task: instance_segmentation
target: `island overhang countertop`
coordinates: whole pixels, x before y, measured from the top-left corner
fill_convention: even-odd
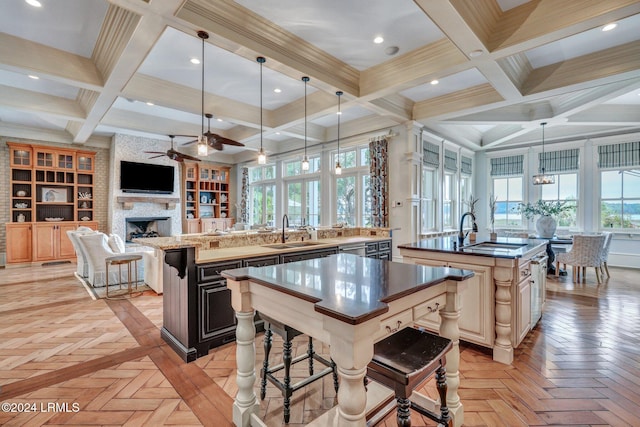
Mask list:
[[[423,239],[413,243],[401,244],[397,245],[399,249],[446,253],[451,254],[513,259],[526,257],[530,253],[539,251],[541,246],[547,245],[548,240],[505,237],[499,237],[493,240],[487,239],[480,237],[474,242],[468,242],[467,240],[463,246],[458,246],[456,236],[448,236],[446,237],[440,237]]]
[[[472,277],[474,273],[468,270],[407,264],[357,256],[352,254],[336,254],[328,257],[262,267],[248,267],[223,271],[221,276],[236,281],[248,280],[259,284],[314,303],[316,311],[350,324],[359,324],[388,311],[388,303],[412,293],[437,285],[447,280],[462,281]]]

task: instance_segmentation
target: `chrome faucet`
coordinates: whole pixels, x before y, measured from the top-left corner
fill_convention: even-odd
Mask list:
[[[468,232],[466,233],[463,232],[464,221],[467,215],[470,215],[472,219],[473,223],[472,224],[472,231],[474,232],[478,232],[475,215],[471,212],[466,212],[461,216],[458,237],[458,246],[461,247],[464,245],[464,241]]]
[[[285,222],[288,229],[289,225],[289,222],[288,217],[285,213],[283,216],[282,223],[282,236],[281,243],[285,243],[286,239],[285,232]]]

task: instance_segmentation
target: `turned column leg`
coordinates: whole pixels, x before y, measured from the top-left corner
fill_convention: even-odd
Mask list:
[[[254,311],[249,312],[236,312],[237,323],[236,332],[236,353],[237,375],[236,381],[238,389],[233,408],[233,421],[236,426],[249,426],[252,413],[257,413],[259,406],[253,387],[256,380],[255,365],[256,356],[255,343],[255,338]]]
[[[409,398],[397,398],[397,427],[410,427],[411,425],[410,412],[410,408],[411,404]]]
[[[290,400],[292,393],[291,388],[291,384],[290,371],[292,359],[292,345],[290,340],[286,340],[283,344],[283,353],[284,375],[284,405],[283,403],[284,411],[284,419],[285,423],[289,423],[290,417]]]
[[[443,425],[449,426],[450,416],[449,410],[446,402],[447,388],[446,370],[441,364],[436,371],[436,385],[440,399],[441,405],[440,403],[441,420]]]
[[[310,336],[308,342],[308,347],[307,351],[308,359],[309,370],[309,374],[311,377],[314,373],[314,361],[313,357],[314,353],[313,340]]]
[[[493,353],[493,359],[504,364],[511,364],[513,361],[513,349],[511,341],[511,334],[512,330],[511,319],[512,311],[511,306],[512,302],[511,287],[511,281],[494,279],[496,286],[495,301],[495,331],[496,335]]]
[[[464,422],[464,410],[458,392],[460,382],[459,365],[460,356],[459,343],[459,330],[458,321],[460,317],[461,303],[460,295],[457,288],[458,284],[447,284],[446,304],[444,309],[440,311],[441,321],[439,333],[442,336],[450,339],[453,345],[451,350],[446,354],[446,363],[448,372],[446,398],[441,404],[447,406],[449,412],[453,415],[454,426],[461,426]]]

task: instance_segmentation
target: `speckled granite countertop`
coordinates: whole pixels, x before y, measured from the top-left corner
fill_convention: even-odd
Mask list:
[[[250,231],[219,235],[202,233],[168,237],[142,238],[133,239],[135,243],[163,250],[187,247],[196,247],[196,262],[199,263],[263,256],[282,253],[320,249],[357,243],[364,243],[390,239],[391,234],[390,230],[385,228],[341,228],[337,229],[318,229],[318,240],[310,241],[308,232],[300,230],[286,232],[287,243],[306,241],[312,243],[307,246],[292,248],[272,248],[265,246],[281,243],[282,232],[274,231],[270,233]]]
[[[449,236],[428,239],[424,239],[414,243],[402,244],[397,245],[400,250],[416,250],[420,251],[470,255],[497,258],[521,258],[534,251],[538,251],[549,242],[545,240],[500,237],[493,241],[483,236],[479,236],[475,243],[466,241],[462,247],[458,247],[455,243],[458,238]]]

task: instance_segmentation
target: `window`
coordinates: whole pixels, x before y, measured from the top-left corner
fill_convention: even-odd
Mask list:
[[[448,229],[455,228],[456,210],[457,209],[456,184],[455,174],[446,172],[444,176],[443,183],[443,228]]]
[[[249,168],[249,179],[250,183],[249,190],[249,219],[251,224],[265,224],[269,226],[275,226],[275,208],[276,204],[275,169],[275,165],[266,165],[261,167]]]
[[[436,220],[437,218],[437,170],[429,167],[422,167],[421,194],[421,231],[424,233],[437,230]]]
[[[492,194],[497,198],[494,227],[500,228],[523,227],[523,216],[518,211],[519,204],[523,202],[523,155],[516,155],[505,157],[495,158],[491,159]]]
[[[577,209],[578,203],[577,199],[578,189],[578,173],[569,173],[567,174],[559,174],[555,175],[555,184],[549,184],[541,185],[542,190],[541,199],[547,201],[566,202],[566,205],[575,207],[573,209],[562,212],[556,219],[558,226],[563,227],[575,227],[577,224]]]
[[[498,200],[496,203],[495,227],[499,228],[522,227],[522,214],[518,213],[518,207],[523,200],[522,193],[522,176],[511,178],[495,178],[493,181],[493,194]]]
[[[320,225],[321,220],[320,213],[321,203],[320,180],[320,170],[321,164],[319,155],[308,157],[310,166],[309,170],[305,172],[302,171],[301,160],[295,160],[285,161],[283,165],[283,170],[285,186],[285,212],[291,225],[309,225],[316,226]]]
[[[602,146],[598,146],[599,158],[598,164],[601,170],[600,224],[602,228],[627,229],[640,229],[640,141]]]
[[[602,228],[631,229],[636,229],[640,228],[640,168],[637,169],[601,171],[601,196],[600,223]]]
[[[369,151],[368,146],[361,146],[341,150],[339,156],[333,152],[332,159],[332,165],[339,159],[342,169],[342,175],[334,175],[334,184],[336,199],[334,211],[335,222],[345,224],[349,226],[371,226],[373,222],[371,207],[371,195],[369,165]]]

